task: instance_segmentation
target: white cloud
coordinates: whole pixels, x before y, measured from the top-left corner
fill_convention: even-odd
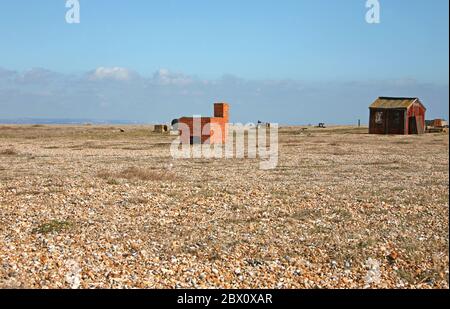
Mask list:
[[[95,70],[89,74],[89,79],[92,80],[107,80],[126,81],[130,80],[135,77],[136,77],[137,74],[128,69],[120,67],[100,67]]]
[[[17,72],[4,69],[0,67],[0,87],[5,85],[3,84],[5,83],[12,80],[17,77]]]
[[[199,78],[163,69],[159,70],[149,77],[142,77],[129,69],[118,67],[101,67],[81,75],[62,74],[39,69],[22,72],[10,71],[0,68],[0,118],[21,118],[25,117],[118,119],[144,121],[165,121],[179,116],[197,114],[210,115],[212,102],[224,101],[232,104],[232,121],[241,122],[263,120],[283,123],[302,124],[323,122],[330,123],[356,123],[357,119],[367,120],[368,106],[378,96],[416,96],[421,98],[428,108],[427,118],[448,118],[448,85],[428,84],[405,79],[401,80],[322,82],[315,82],[288,80],[248,80],[230,75],[211,80],[203,80]]]
[[[16,73],[15,71],[11,71],[0,67],[0,77],[5,76],[9,77],[10,76],[15,75]]]
[[[176,85],[180,86],[192,84],[193,82],[193,78],[183,74],[179,73],[173,73],[166,69],[161,69],[156,72],[155,73],[153,77],[153,82],[157,84],[164,85]]]
[[[48,83],[52,81],[57,81],[66,77],[60,74],[46,69],[40,68],[33,68],[30,70],[28,70],[22,73],[17,76],[17,81],[21,83],[36,84]]]

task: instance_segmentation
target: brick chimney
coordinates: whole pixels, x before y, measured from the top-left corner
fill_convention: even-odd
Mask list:
[[[229,105],[226,103],[215,103],[214,106],[214,117],[219,118],[224,118],[224,122],[227,123],[229,122]]]

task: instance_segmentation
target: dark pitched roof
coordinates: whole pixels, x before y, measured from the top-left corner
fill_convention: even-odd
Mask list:
[[[423,106],[423,105],[418,98],[398,97],[380,97],[369,107],[372,109],[407,109],[412,105],[417,102]]]

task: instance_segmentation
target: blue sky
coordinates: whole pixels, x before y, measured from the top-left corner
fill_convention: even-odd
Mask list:
[[[259,119],[283,123],[313,123],[321,120],[330,123],[354,123],[358,119],[367,120],[367,106],[377,97],[383,95],[420,96],[428,107],[430,117],[448,117],[449,41],[448,0],[381,0],[381,23],[376,25],[365,23],[366,0],[214,0],[110,0],[81,0],[81,24],[65,23],[65,0],[0,0],[0,108],[0,118],[27,117],[57,117],[120,118],[145,122],[164,121],[185,114],[209,114],[214,101],[231,101],[235,121],[255,121]]]

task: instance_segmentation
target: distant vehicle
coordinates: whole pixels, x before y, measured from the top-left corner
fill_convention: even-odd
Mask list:
[[[263,122],[259,120],[258,120],[257,124],[258,128],[267,127],[265,128],[270,128],[270,123]]]

